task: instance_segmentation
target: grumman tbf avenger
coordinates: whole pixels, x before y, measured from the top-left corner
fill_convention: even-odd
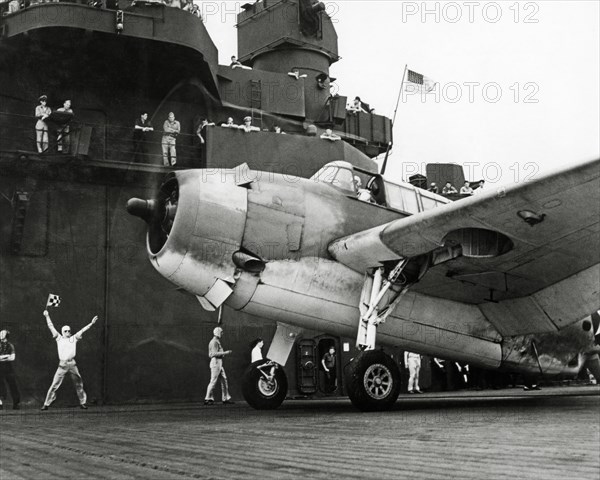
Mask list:
[[[600,159],[566,168],[530,182],[453,201],[407,184],[396,184],[344,162],[328,163],[309,179],[251,170],[244,164],[235,169],[186,170],[170,173],[154,200],[129,199],[127,210],[148,223],[147,244],[149,259],[158,272],[179,287],[195,295],[204,309],[214,310],[224,306],[277,322],[277,330],[265,360],[253,363],[244,373],[243,394],[249,405],[261,409],[277,408],[286,397],[287,381],[283,368],[301,327],[342,336],[356,336],[357,353],[345,372],[346,389],[353,404],[363,411],[389,409],[399,394],[399,372],[396,363],[381,347],[390,346],[491,369],[519,372],[526,375],[576,375],[584,366],[600,377],[599,348],[595,341],[597,318],[588,315],[600,307]],[[357,177],[369,187],[370,201],[358,200]]]

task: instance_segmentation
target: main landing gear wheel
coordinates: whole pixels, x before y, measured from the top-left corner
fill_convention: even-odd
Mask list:
[[[276,364],[269,364],[268,361],[260,360],[250,365],[245,371],[243,375],[242,390],[243,395],[247,403],[254,408],[261,410],[275,409],[279,407],[285,398],[287,393],[287,379],[282,367]]]
[[[400,374],[397,366],[393,359],[380,350],[361,351],[348,367],[345,381],[348,395],[354,406],[363,411],[380,411],[389,409],[395,402],[400,392]]]

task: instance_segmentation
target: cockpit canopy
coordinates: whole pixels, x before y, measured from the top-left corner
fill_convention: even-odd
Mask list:
[[[338,188],[352,192],[357,192],[354,182],[354,169],[351,163],[343,161],[334,161],[325,165],[310,178],[316,182],[328,183]]]
[[[351,163],[343,161],[334,161],[325,165],[310,178],[316,182],[327,183],[346,192],[350,195],[358,196],[359,201],[369,197],[364,195],[365,190],[370,193],[370,197],[369,202],[379,206],[399,211],[406,214],[415,214],[451,202],[444,197],[424,190],[407,183],[398,184],[387,181],[380,175],[355,167]]]

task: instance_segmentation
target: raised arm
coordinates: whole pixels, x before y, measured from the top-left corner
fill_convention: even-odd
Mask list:
[[[95,324],[98,319],[98,315],[94,316],[90,323],[84,327],[79,331],[75,334],[75,337],[81,338],[83,334],[84,333],[88,330]]]
[[[48,310],[44,310],[43,315],[44,315],[46,319],[47,325],[52,334],[53,338],[55,338],[60,335],[59,334],[59,333],[55,328],[51,320]]]

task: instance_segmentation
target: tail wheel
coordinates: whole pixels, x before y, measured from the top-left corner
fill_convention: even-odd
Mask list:
[[[360,353],[351,363],[348,368],[345,381],[348,395],[353,405],[363,411],[375,411],[388,410],[395,402],[400,392],[400,373],[394,360],[382,351],[371,350]]]
[[[270,364],[264,360],[256,361],[246,369],[243,375],[242,388],[243,395],[247,403],[254,408],[259,410],[274,409],[278,408],[286,397],[288,385],[285,373],[279,365],[275,364]]]

